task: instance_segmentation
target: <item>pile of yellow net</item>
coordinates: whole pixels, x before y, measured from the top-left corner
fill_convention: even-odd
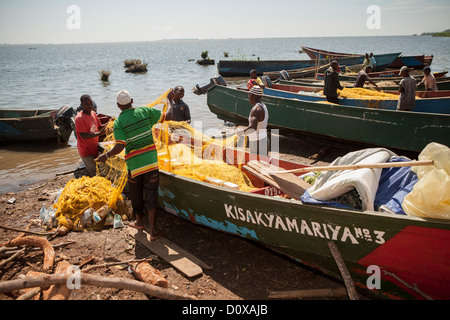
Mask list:
[[[398,100],[399,96],[395,94],[392,94],[369,89],[361,88],[350,88],[344,87],[344,90],[338,90],[338,94],[340,98],[356,99],[361,100]]]
[[[80,179],[73,179],[67,183],[59,197],[57,203],[53,206],[56,211],[55,215],[58,220],[58,225],[66,227],[69,230],[81,231],[84,227],[81,220],[84,212],[89,209],[96,211],[105,206],[107,206],[111,209],[120,214],[126,214],[126,207],[123,201],[120,190],[113,186],[112,182],[102,177],[97,176],[92,178],[88,177],[84,177]]]
[[[169,122],[154,126],[153,131],[154,141],[157,147],[160,169],[165,170],[189,178],[244,191],[250,191],[254,189],[250,180],[240,169],[239,165],[229,165],[226,161],[228,155],[226,148],[235,149],[238,145],[239,140],[236,135],[223,139],[210,138],[183,122]],[[59,222],[59,226],[64,226],[70,230],[80,231],[82,227],[81,219],[86,210],[90,209],[96,211],[105,206],[122,215],[128,212],[122,198],[122,193],[126,185],[128,174],[124,152],[114,157],[109,158],[106,163],[97,163],[97,176],[93,178],[85,177],[81,179],[74,179],[67,183],[54,207],[56,211],[56,217]],[[101,144],[105,153],[114,147],[113,120],[108,125],[106,130],[107,136]],[[147,107],[151,108],[159,106],[166,112],[168,91]],[[245,152],[234,152],[231,156],[233,163],[243,164]],[[243,148],[245,144],[245,139],[240,139]]]

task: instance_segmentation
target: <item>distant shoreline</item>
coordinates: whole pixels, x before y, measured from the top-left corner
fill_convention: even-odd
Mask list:
[[[235,40],[240,40],[263,39],[297,39],[320,38],[366,38],[371,37],[375,38],[388,37],[412,37],[413,35],[406,34],[404,35],[382,35],[360,36],[362,35],[354,36],[322,36],[300,37],[279,37],[257,38],[204,38],[206,39],[193,38],[179,39],[181,38],[173,39],[144,40],[140,41],[130,41],[108,42],[90,42],[68,43],[0,43],[0,46],[18,46],[22,45],[26,46],[47,45],[79,45],[92,44],[90,45],[99,44],[131,43],[161,42],[176,41],[212,41]],[[427,34],[420,34],[423,35],[431,35],[431,33]]]
[[[440,32],[426,32],[421,34],[421,36],[425,36],[442,37],[450,37],[450,29],[447,29],[447,30]]]

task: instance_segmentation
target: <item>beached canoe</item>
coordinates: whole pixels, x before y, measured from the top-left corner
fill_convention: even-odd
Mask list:
[[[422,69],[426,66],[430,66],[432,64],[433,56],[418,55],[416,56],[401,56],[396,59],[391,64],[386,67],[391,68],[397,68],[399,69],[403,66],[407,66],[411,68],[418,69]],[[302,46],[302,50],[312,59],[339,59],[347,57],[352,57],[365,56],[362,54],[358,54],[342,53],[329,51]],[[381,70],[378,67],[378,61],[376,55],[373,55],[377,61],[377,70]]]
[[[416,99],[416,108],[411,112],[419,112],[450,115],[450,97],[445,97],[441,98],[434,98]],[[343,98],[339,98],[340,103],[341,105],[388,110],[397,110],[398,99],[386,100],[377,100],[374,96],[374,100],[366,100]],[[322,102],[326,101],[326,97],[321,95],[312,95],[308,92],[302,93],[297,93],[286,90],[275,89],[274,87],[270,88],[266,87],[264,90],[264,95],[289,99],[298,99],[308,101],[318,102],[322,101]]]
[[[283,80],[282,79],[278,80],[279,85],[280,84],[292,85],[301,86],[306,86],[319,88],[323,88],[323,82],[322,80],[304,81],[304,79],[292,81],[288,80]],[[442,79],[440,80],[442,81],[436,81],[437,86],[439,91],[444,90],[442,91],[450,90],[450,80]],[[379,86],[382,90],[387,91],[398,91],[400,86],[396,85],[394,86]],[[423,84],[417,87],[418,92],[419,91],[423,91],[425,90],[425,86]]]
[[[57,110],[37,110],[9,109],[0,109],[0,142],[53,142],[64,143],[68,141],[73,130],[72,119],[75,115],[73,108],[65,106]]]
[[[323,136],[329,138],[356,142],[361,144],[382,146],[390,148],[419,152],[431,142],[437,142],[446,145],[450,145],[450,115],[435,114],[414,112],[407,112],[373,109],[350,106],[343,106],[324,103],[264,96],[263,101],[266,105],[270,113],[268,126],[283,131],[302,135],[306,134]],[[248,100],[248,92],[224,86],[215,86],[208,91],[207,98],[208,108],[220,119],[238,124],[248,125],[248,118],[251,107]]]
[[[450,224],[449,220],[426,219],[369,211],[357,211],[324,206],[307,205],[297,200],[280,198],[278,190],[268,186],[251,174],[247,175],[258,189],[253,192],[243,192],[194,180],[160,170],[159,206],[168,213],[201,226],[256,242],[308,266],[337,279],[343,279],[329,248],[329,242],[333,241],[339,251],[357,290],[376,298],[422,300],[428,299],[445,300],[450,298]],[[297,169],[305,166],[299,164],[278,160],[280,168],[289,169]],[[380,276],[380,287],[370,287],[376,274]],[[209,91],[214,95],[226,88],[217,87]]]
[[[329,64],[332,61],[323,59],[319,61],[311,60],[258,60],[254,61],[224,60],[219,61],[218,66],[218,70],[219,74],[225,77],[232,77],[249,76],[250,71],[254,69],[259,75],[263,75],[266,72],[277,72],[284,70],[304,69],[305,68]],[[400,53],[392,53],[390,54],[386,54],[376,55],[377,63],[377,70],[381,71],[389,65],[402,54]],[[361,64],[363,63],[363,57],[358,56],[356,57],[346,57],[339,59],[339,64],[344,66],[349,66]]]

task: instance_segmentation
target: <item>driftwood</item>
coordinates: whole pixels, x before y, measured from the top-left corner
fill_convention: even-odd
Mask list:
[[[23,248],[23,249],[16,251],[11,257],[0,262],[0,268],[1,268],[11,261],[13,260],[20,255],[24,253],[25,253],[26,249],[27,248]]]
[[[347,297],[347,292],[345,288],[338,288],[336,289],[322,289],[302,290],[270,292],[268,299],[302,299],[325,298],[342,298]]]
[[[42,233],[34,232],[26,230],[10,227],[8,226],[0,225],[0,228],[3,229],[11,231],[21,232],[22,233],[34,235],[39,236],[51,236],[55,234],[55,232],[47,233]]]
[[[102,263],[104,264],[94,265],[81,270],[83,272],[88,272],[95,269],[101,268],[105,268],[113,266],[121,265],[126,264],[130,264],[144,262],[152,261],[152,259],[142,259],[138,260],[133,260],[122,262]]]
[[[188,295],[182,295],[175,293],[170,290],[161,288],[156,286],[144,283],[134,280],[119,278],[110,278],[85,274],[86,273],[80,273],[79,277],[81,285],[111,288],[134,291],[139,292],[158,298],[166,300],[197,300],[196,298]],[[2,282],[0,282],[0,293],[4,293],[16,291],[23,289],[39,287],[46,288],[55,285],[66,285],[69,279],[75,275],[46,275],[44,276],[27,277],[19,279]]]
[[[25,245],[28,246],[39,247],[44,253],[44,257],[43,270],[47,273],[51,273],[53,269],[55,258],[55,253],[52,245],[47,239],[36,236],[29,236],[27,237],[20,237],[6,242],[1,245],[0,246],[11,247],[21,246]]]
[[[16,300],[30,300],[32,299],[41,292],[41,288],[37,287],[39,288],[34,288],[28,291],[22,295],[17,298]]]
[[[68,300],[72,292],[68,287],[69,286],[65,285],[53,285],[47,290],[43,293],[43,300]],[[55,274],[68,275],[72,275],[72,265],[66,261],[62,261],[56,266]]]
[[[135,277],[139,280],[143,281],[145,283],[153,285],[164,288],[168,288],[168,282],[160,272],[152,267],[148,262],[141,262],[132,264],[132,268],[134,272]]]
[[[19,252],[20,252],[26,248],[12,247],[1,247],[0,250],[0,254],[3,256],[7,256],[14,255]],[[70,241],[68,242],[62,243],[60,244],[52,245],[54,249],[58,248],[72,244],[77,243],[74,241]],[[31,248],[30,247],[29,252],[33,252],[41,249],[37,248]]]

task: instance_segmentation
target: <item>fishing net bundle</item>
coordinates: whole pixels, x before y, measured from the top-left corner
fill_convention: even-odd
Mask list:
[[[255,189],[250,180],[241,169],[244,160],[245,152],[233,152],[241,147],[244,148],[244,139],[238,139],[237,135],[233,135],[225,138],[211,138],[204,135],[186,123],[169,121],[158,125],[153,128],[153,134],[157,146],[159,163],[161,169],[186,177],[199,181],[205,182],[246,191],[251,191]],[[238,165],[228,164],[226,159],[231,157],[231,162]]]

